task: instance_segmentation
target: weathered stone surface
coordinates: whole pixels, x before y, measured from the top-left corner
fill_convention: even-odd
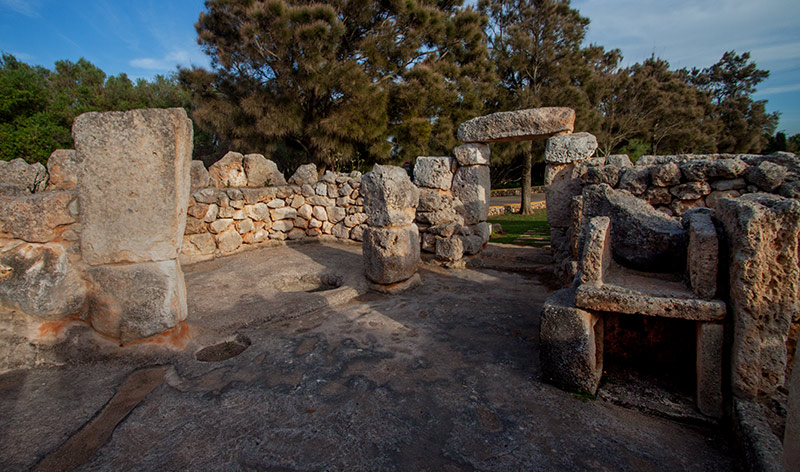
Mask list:
[[[589,133],[583,132],[572,134],[565,134],[551,137],[547,141],[545,151],[545,162],[549,164],[567,164],[579,162],[590,158],[594,153],[597,148],[597,142],[596,137]]]
[[[5,308],[19,311],[45,319],[53,319],[78,314],[84,310],[86,299],[86,286],[77,267],[69,260],[69,246],[61,243],[43,244],[22,244],[0,254],[0,305]]]
[[[583,180],[588,184],[606,184],[613,187],[616,186],[619,180],[620,172],[620,168],[613,165],[605,165],[603,166],[594,166],[586,168],[586,174]]]
[[[192,197],[196,202],[201,203],[217,203],[219,198],[217,189],[210,188],[206,188],[192,192]]]
[[[279,220],[273,223],[271,227],[274,231],[286,232],[290,231],[294,226],[293,220],[289,219],[285,219],[283,220]]]
[[[606,185],[590,185],[583,188],[584,219],[596,216],[607,216],[611,217],[612,235],[612,248],[615,259],[632,268],[649,271],[669,271],[684,270],[685,262],[687,236],[685,231],[677,221],[657,211],[650,205],[627,192],[612,189]]]
[[[708,159],[696,159],[682,162],[678,165],[683,176],[687,181],[694,182],[704,181],[708,179],[713,172],[715,161]]]
[[[422,280],[419,274],[415,273],[412,277],[403,281],[392,284],[385,285],[381,284],[370,284],[370,289],[382,293],[391,295],[398,294],[405,292],[422,285]]]
[[[675,216],[681,216],[686,212],[693,209],[699,208],[703,208],[706,206],[704,200],[701,198],[693,200],[674,200],[670,208]]]
[[[447,238],[438,237],[436,240],[435,252],[437,259],[445,261],[457,261],[463,258],[464,252],[463,242],[459,236],[445,237]]]
[[[490,238],[492,229],[491,228],[491,224],[487,222],[481,222],[477,224],[470,227],[474,235],[479,236],[482,241],[482,245],[487,243]]]
[[[474,118],[461,124],[458,129],[458,139],[464,142],[490,142],[519,141],[544,138],[560,133],[573,131],[575,116],[575,111],[569,108],[559,107],[547,107],[505,112],[500,112],[485,116]]]
[[[266,203],[257,203],[253,205],[246,205],[244,209],[246,215],[250,218],[255,221],[261,221],[269,219],[269,208]]]
[[[216,220],[209,224],[209,231],[214,234],[220,233],[226,230],[234,221],[232,218],[221,218]]]
[[[540,359],[543,379],[567,390],[586,392],[594,394],[599,384],[603,369],[603,318],[596,314],[576,308],[574,303],[575,289],[563,289],[553,293],[545,300],[541,314],[540,337],[541,346]]]
[[[234,251],[242,245],[243,240],[240,234],[234,225],[233,224],[216,236],[217,247],[221,253],[229,253]]]
[[[436,189],[421,188],[418,207],[418,211],[427,212],[440,210],[446,208],[454,207],[453,197],[450,192]]]
[[[287,234],[287,239],[290,240],[297,240],[305,237],[307,235],[306,234],[305,230],[297,227],[292,228]],[[335,232],[335,228],[334,226],[334,230]]]
[[[740,159],[736,158],[725,158],[714,161],[708,172],[709,177],[728,179],[735,179],[744,173],[748,167],[746,163]]]
[[[79,164],[77,158],[77,154],[75,150],[66,150],[60,149],[54,151],[50,156],[47,162],[47,172],[49,176],[47,183],[47,190],[74,190],[77,184],[77,177],[79,170]]]
[[[318,180],[318,175],[316,167],[314,164],[306,164],[298,167],[294,174],[290,178],[288,182],[289,184],[301,186],[305,184],[315,186]]]
[[[650,181],[651,167],[636,167],[626,167],[622,169],[619,175],[619,183],[618,188],[622,190],[626,190],[635,195],[640,195],[647,190]]]
[[[71,192],[43,192],[16,198],[0,198],[0,232],[8,233],[11,237],[29,242],[35,242],[42,243],[51,241],[59,237],[67,225],[76,221],[69,209],[70,204],[75,200],[75,194]]]
[[[0,160],[0,184],[3,184],[24,189],[29,193],[34,193],[45,190],[48,178],[47,171],[41,163],[27,164],[21,157],[10,161],[4,161]]]
[[[642,198],[646,201],[652,205],[663,205],[670,204],[673,198],[668,188],[664,187],[651,187],[644,193]]]
[[[254,230],[254,225],[252,220],[248,218],[237,221],[235,225],[238,232],[242,235],[249,232]]]
[[[757,166],[751,167],[746,175],[747,181],[757,186],[764,191],[771,192],[775,191],[783,182],[787,174],[787,169],[780,165],[767,161],[763,161]]]
[[[203,162],[199,160],[191,160],[190,166],[191,188],[194,189],[201,189],[212,186],[212,183],[210,175]]]
[[[784,470],[789,471],[800,464],[800,447],[796,447],[800,442],[800,355],[795,354],[791,378],[788,384],[789,394],[783,444],[783,452],[784,450],[783,462]]]
[[[340,222],[345,219],[347,214],[345,209],[338,207],[327,207],[327,221],[331,222],[332,224],[336,224]]]
[[[800,199],[800,181],[796,181],[783,184],[779,190],[779,194],[787,198]]]
[[[270,211],[270,214],[272,221],[275,221],[287,219],[293,219],[297,217],[297,212],[294,208],[288,207],[280,207],[282,208],[277,208]]]
[[[719,240],[715,226],[711,218],[709,210],[692,210],[683,215],[683,224],[688,230],[689,240],[687,251],[687,270],[691,287],[696,294],[702,298],[711,299],[716,295],[717,287],[717,275],[719,263]]]
[[[81,248],[83,259],[91,265],[121,262],[155,261],[176,258],[181,248],[190,191],[190,165],[192,149],[192,125],[182,108],[137,110],[125,112],[86,113],[76,118],[73,127],[73,136],[81,165],[78,181],[78,189],[81,217]]]
[[[244,170],[243,161],[244,156],[240,153],[231,151],[209,167],[209,175],[213,185],[218,188],[239,187],[243,187],[247,186],[247,178]]]
[[[267,159],[262,154],[249,154],[244,156],[243,161],[243,165],[247,180],[247,187],[261,187],[282,186],[287,184],[284,176],[279,170],[275,162]]]
[[[118,339],[124,343],[147,337],[170,329],[186,318],[187,314],[186,293],[183,275],[177,260],[108,266],[97,266],[89,269],[89,275],[91,279],[89,320],[95,330],[107,336]]]
[[[486,220],[488,216],[491,183],[490,178],[490,171],[488,166],[462,166],[457,169],[455,176],[453,180],[452,191],[453,196],[459,200],[461,204],[455,207],[456,211],[463,217],[465,224],[475,224]]]
[[[732,387],[735,394],[747,398],[764,393],[769,394],[783,384],[786,359],[786,340],[793,313],[800,311],[800,288],[797,245],[800,234],[800,202],[774,195],[755,193],[732,199],[720,199],[717,208],[717,216],[723,227],[730,253],[730,295],[734,332],[731,354],[732,369]]]
[[[721,321],[726,316],[726,304],[720,300],[703,300],[695,298],[684,298],[684,296],[660,296],[650,293],[644,293],[608,283],[589,282],[579,286],[576,292],[576,306],[586,309],[608,312],[631,314],[635,314],[702,321]]]
[[[351,229],[350,235],[350,239],[357,241],[363,241],[364,237],[364,233],[368,225],[362,224]]]
[[[723,352],[724,326],[720,323],[712,323],[698,322],[696,328],[696,396],[698,408],[704,415],[720,419],[724,414],[723,405],[722,380],[723,374],[722,360]]]
[[[703,197],[711,192],[711,187],[705,182],[697,181],[694,181],[671,187],[670,189],[670,193],[677,198],[683,200],[695,200]]]
[[[213,254],[217,247],[213,236],[209,233],[199,233],[201,234],[188,235],[184,237],[182,249],[182,254],[191,256],[194,255],[208,255]]]
[[[746,181],[742,178],[738,178],[734,179],[720,180],[709,183],[714,190],[724,191],[727,190],[736,190],[743,189],[747,187]]]
[[[716,208],[718,203],[720,199],[725,198],[735,198],[740,196],[740,192],[736,190],[726,190],[724,191],[713,191],[705,198],[706,206],[709,208]]]
[[[421,156],[416,159],[414,170],[414,182],[417,186],[436,189],[447,190],[451,188],[453,176],[452,170],[452,159],[446,156],[442,157],[425,156]]]
[[[586,235],[584,239],[583,249],[579,260],[580,274],[580,281],[583,283],[593,281],[602,282],[604,273],[608,270],[611,259],[610,218],[603,216],[592,217],[586,226]]]
[[[627,154],[617,154],[615,155],[609,155],[606,160],[607,164],[616,166],[622,168],[632,167],[633,163]]]
[[[471,255],[478,254],[483,248],[484,243],[481,237],[476,235],[462,235],[458,236],[461,240],[464,254]]]
[[[400,226],[413,223],[419,199],[419,190],[410,180],[404,169],[396,166],[385,166],[376,164],[371,171],[363,176],[360,190],[364,198],[364,210],[368,218],[367,223],[373,227]],[[377,283],[391,283],[374,280]]]
[[[415,274],[420,255],[419,233],[416,224],[399,227],[384,228],[380,227],[367,227],[364,232],[363,249],[363,254],[365,265],[365,273],[368,279],[379,284],[392,284],[408,279]],[[365,180],[369,173],[364,176]]]
[[[471,143],[455,147],[454,149],[454,156],[459,165],[463,166],[478,165],[489,165],[490,161],[490,152],[488,144],[480,143]]]
[[[207,232],[207,228],[203,220],[199,219],[189,216],[187,218],[187,222],[185,230],[185,235],[192,235]]]
[[[669,162],[664,164],[653,167],[651,174],[651,179],[653,184],[660,187],[667,187],[679,184],[681,179],[681,171],[677,163]]]

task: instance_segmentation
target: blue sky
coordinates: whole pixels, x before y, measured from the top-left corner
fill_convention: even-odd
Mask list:
[[[591,20],[587,40],[611,48],[621,48],[626,64],[642,61],[653,54],[668,60],[673,67],[706,67],[718,61],[726,50],[749,51],[758,65],[771,71],[771,77],[760,85],[756,98],[768,100],[768,111],[782,111],[779,129],[790,135],[800,133],[800,30],[797,26],[800,15],[800,0],[766,0],[759,2],[738,0],[573,0],[572,5]],[[197,44],[194,25],[203,6],[203,0],[0,0],[0,50],[15,55],[21,60],[51,68],[57,59],[75,60],[84,57],[112,76],[124,72],[134,78],[170,73],[178,65],[208,66],[209,62]]]

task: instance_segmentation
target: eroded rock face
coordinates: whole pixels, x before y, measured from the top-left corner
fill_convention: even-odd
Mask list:
[[[454,148],[454,156],[459,165],[463,166],[478,165],[489,165],[490,161],[490,154],[489,145],[482,143],[470,143]]]
[[[196,160],[192,160],[190,169],[191,177],[191,189],[203,189],[211,186],[212,184],[209,172],[202,161]]]
[[[417,158],[414,168],[414,182],[417,186],[434,189],[449,190],[451,187],[453,178],[452,165],[452,159],[446,156],[442,157],[422,156]]]
[[[185,287],[183,275],[177,260],[112,266],[102,266],[90,268],[88,272],[92,282],[90,293],[90,311],[89,320],[95,330],[105,335],[118,339],[124,343],[147,337],[167,330],[175,326],[187,316]]]
[[[462,204],[454,208],[463,218],[466,225],[476,224],[487,219],[488,215],[491,182],[490,181],[490,171],[488,166],[462,166],[457,169],[453,182],[452,189],[452,195],[459,200]]]
[[[723,226],[730,253],[730,297],[734,326],[734,339],[732,349],[732,387],[737,396],[754,397],[762,393],[769,394],[783,384],[786,359],[786,341],[792,316],[800,310],[800,288],[797,245],[800,232],[800,203],[775,195],[756,193],[733,199],[722,198],[717,205],[717,216]]]
[[[316,166],[313,164],[306,164],[298,167],[294,174],[289,179],[288,183],[292,185],[296,185],[300,186],[305,185],[309,185],[314,186],[318,180],[318,176]]]
[[[564,132],[572,132],[576,115],[573,109],[561,107],[546,107],[506,112],[500,112],[471,119],[461,124],[458,129],[458,139],[466,143],[477,142],[485,143],[490,142],[518,141],[545,138]]]
[[[63,231],[64,226],[76,222],[75,218],[68,207],[75,201],[75,194],[71,192],[43,192],[16,198],[0,198],[0,232],[7,232],[11,237],[29,242],[43,243],[52,241],[60,236]]]
[[[391,284],[406,280],[415,274],[420,255],[419,231],[416,225],[411,224],[406,226],[386,228],[368,227],[364,230],[363,239],[363,252],[365,267],[365,273],[368,279],[377,284]]]
[[[267,159],[262,154],[248,154],[243,157],[243,165],[247,180],[247,187],[259,187],[282,186],[287,184],[284,176],[279,170],[275,162]]]
[[[243,164],[243,160],[244,156],[240,153],[231,151],[227,153],[219,160],[209,167],[209,173],[213,186],[218,188],[235,187],[243,187],[247,186],[247,179]]]
[[[73,127],[73,135],[81,166],[78,178],[78,191],[81,215],[81,249],[84,260],[91,265],[125,262],[159,261],[176,258],[180,250],[184,231],[190,191],[190,167],[192,147],[192,125],[183,108],[134,110],[126,112],[86,113],[76,118]]]
[[[566,134],[552,137],[547,140],[545,151],[545,162],[549,164],[566,164],[578,162],[585,160],[593,155],[598,146],[596,137],[589,133],[583,132],[572,134]]]
[[[50,243],[45,245],[33,244],[22,244],[0,254],[0,304],[6,308],[19,311],[45,319],[54,319],[78,314],[85,308],[86,296],[86,286],[78,270],[69,258],[69,246],[62,243]]]
[[[47,183],[48,177],[46,169],[40,163],[28,164],[21,158],[17,158],[10,161],[0,161],[0,184],[23,189],[29,193],[34,193],[42,191],[47,187]]]
[[[683,215],[683,225],[688,229],[687,270],[691,286],[694,292],[699,296],[706,299],[711,299],[716,295],[719,260],[719,241],[716,229],[711,217],[712,211],[703,209],[690,210],[690,211]]]
[[[635,269],[649,271],[680,271],[685,267],[686,255],[687,234],[678,221],[656,210],[644,201],[633,196],[629,192],[611,189],[608,185],[590,185],[583,188],[584,219],[596,216],[607,216],[611,218],[613,255],[616,260],[624,265]]]
[[[49,175],[49,179],[47,185],[47,190],[74,190],[77,184],[77,177],[79,170],[79,164],[77,158],[77,154],[75,150],[57,150],[52,153],[47,162],[47,171]]]
[[[404,169],[396,166],[385,166],[376,164],[371,171],[362,177],[360,191],[364,199],[364,210],[367,216],[367,224],[372,227],[401,226],[413,223],[415,216],[415,210],[419,201],[419,190],[410,180]]]

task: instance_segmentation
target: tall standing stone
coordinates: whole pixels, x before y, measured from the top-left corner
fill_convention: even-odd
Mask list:
[[[89,321],[99,332],[126,342],[155,334],[175,326],[186,317],[187,311],[184,280],[178,260],[184,232],[190,192],[190,165],[192,149],[192,124],[182,108],[134,110],[126,112],[87,113],[76,118],[72,129],[79,161],[82,165],[77,184],[81,216],[81,250],[84,261],[90,265]]]
[[[731,380],[734,395],[749,398],[774,392],[784,381],[787,354],[786,342],[793,314],[800,310],[800,271],[798,267],[798,237],[800,233],[800,203],[775,195],[756,193],[733,199],[722,198],[717,205],[717,217],[722,224],[730,253],[730,300],[734,329],[731,357]]]

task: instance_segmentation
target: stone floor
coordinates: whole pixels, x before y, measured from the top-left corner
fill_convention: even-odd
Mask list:
[[[340,244],[308,244],[247,252],[185,268],[190,314],[187,324],[157,342],[120,348],[98,338],[80,323],[67,327],[60,343],[39,358],[63,365],[15,369],[0,375],[0,469],[5,470],[357,470],[463,471],[474,470],[735,470],[737,462],[723,434],[713,427],[691,426],[560,390],[543,382],[538,365],[538,315],[547,293],[550,268],[545,250],[492,245],[474,265],[482,268],[451,271],[422,265],[423,286],[401,295],[391,296],[367,292],[359,274],[360,247]],[[194,354],[211,345],[217,358],[244,350],[230,359],[200,363]]]

